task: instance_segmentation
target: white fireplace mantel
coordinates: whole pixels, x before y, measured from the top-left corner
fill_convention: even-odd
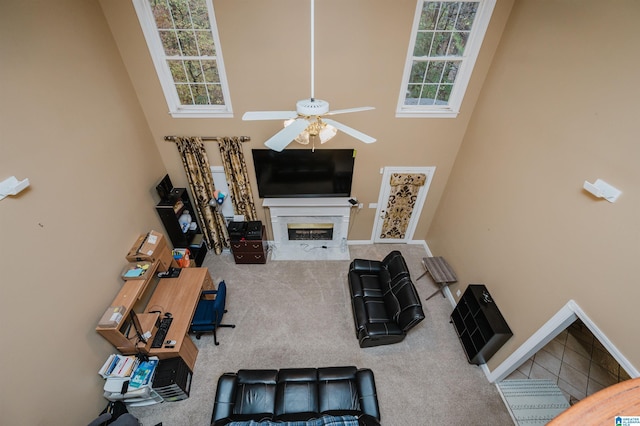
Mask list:
[[[263,207],[273,208],[284,207],[345,207],[350,208],[349,198],[345,197],[329,197],[325,198],[265,198],[263,201]]]
[[[330,260],[341,260],[349,258],[348,248],[346,251],[341,243],[347,240],[349,225],[351,205],[346,197],[332,198],[268,198],[263,200],[263,207],[269,208],[274,250],[272,252],[272,260],[311,260],[315,259]],[[324,240],[310,241],[289,240],[287,225],[293,223],[333,223],[333,236],[331,241]],[[305,252],[301,247],[310,251]]]

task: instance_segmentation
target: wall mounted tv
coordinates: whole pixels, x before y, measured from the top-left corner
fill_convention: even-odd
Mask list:
[[[252,152],[259,194],[260,198],[342,197],[350,197],[354,169],[355,149],[318,149],[314,151],[305,149],[291,149],[280,152],[267,149],[253,149]]]

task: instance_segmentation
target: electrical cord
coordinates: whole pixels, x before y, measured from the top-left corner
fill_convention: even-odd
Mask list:
[[[300,245],[306,253],[307,252],[311,252],[313,250],[318,249],[322,249],[335,248],[324,245],[320,246],[310,246],[309,244],[305,243],[301,243]]]
[[[312,250],[319,249],[327,249],[340,248],[340,246],[329,246],[325,245],[319,246],[309,246],[309,244],[304,243],[300,244],[300,245],[306,253],[307,252],[311,252]]]
[[[349,222],[348,234],[350,233],[352,228],[359,213],[361,209],[359,208],[360,207],[356,208],[354,213],[352,215]]]

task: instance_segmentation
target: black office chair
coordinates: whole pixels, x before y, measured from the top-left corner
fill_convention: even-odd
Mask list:
[[[226,292],[226,285],[224,281],[220,281],[217,290],[205,290],[201,292],[201,296],[199,301],[189,331],[196,334],[196,339],[200,339],[201,335],[206,332],[213,332],[215,345],[220,345],[217,340],[216,329],[219,327],[226,327],[235,328],[234,324],[221,324],[223,315],[228,311],[225,310]],[[215,295],[215,299],[206,298],[210,295]]]

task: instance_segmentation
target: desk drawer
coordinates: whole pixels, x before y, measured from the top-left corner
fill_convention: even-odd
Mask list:
[[[255,241],[237,241],[231,242],[231,250],[234,252],[263,252],[264,248],[263,241],[259,240]]]
[[[263,251],[258,253],[256,252],[237,252],[233,252],[235,263],[238,264],[266,264],[266,255]]]

